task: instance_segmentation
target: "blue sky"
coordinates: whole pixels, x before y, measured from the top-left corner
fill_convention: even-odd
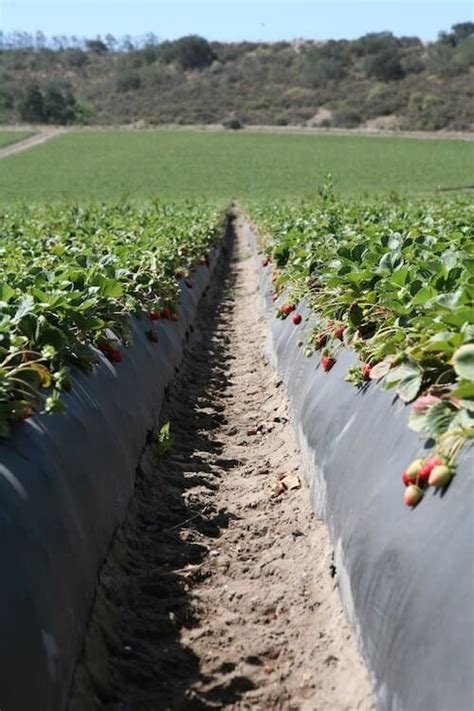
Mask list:
[[[41,30],[47,35],[62,34],[92,37],[109,32],[117,36],[128,34],[135,36],[153,32],[161,39],[171,39],[188,34],[199,34],[211,40],[263,40],[272,41],[302,37],[312,39],[353,38],[372,31],[390,30],[397,35],[416,35],[426,40],[435,39],[439,30],[448,29],[455,23],[474,19],[473,0],[211,0],[0,0],[0,26],[4,31],[23,30],[31,32]]]

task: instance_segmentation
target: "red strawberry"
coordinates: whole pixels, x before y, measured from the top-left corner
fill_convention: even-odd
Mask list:
[[[153,309],[149,312],[149,316],[150,320],[154,321],[159,320],[160,316],[160,313],[158,309]]]
[[[103,354],[107,356],[111,353],[112,349],[112,348],[109,342],[105,341],[102,341],[98,344],[98,348]]]
[[[117,350],[112,350],[108,356],[110,361],[115,363],[119,363],[122,362],[123,358],[122,354]]]
[[[184,274],[182,270],[178,269],[176,269],[175,272],[175,278],[178,280],[182,278],[183,278]]]
[[[161,314],[161,318],[165,320],[169,320],[170,318],[170,309],[165,307],[165,308],[162,309]]]
[[[29,405],[25,404],[19,414],[19,419],[24,420],[28,419],[34,415],[34,411],[32,407]]]
[[[150,329],[146,331],[146,335],[149,341],[153,343],[157,343],[158,341],[158,335],[156,331],[152,329]]]
[[[369,380],[370,378],[370,374],[373,366],[367,363],[363,365],[361,369],[364,380]]]
[[[430,472],[435,466],[441,465],[445,465],[445,461],[437,455],[426,460],[425,465],[426,466],[430,468]]]
[[[443,464],[434,466],[429,476],[428,484],[438,488],[446,486],[451,479],[454,473],[452,469]]]
[[[300,314],[296,313],[295,313],[292,318],[292,320],[295,325],[299,325],[300,324],[302,320],[302,316]]]
[[[338,326],[333,332],[333,336],[338,339],[342,341],[343,340],[343,336],[345,329],[345,327],[343,326]]]
[[[293,304],[284,304],[281,308],[282,313],[286,315],[288,315],[295,310],[296,306]]]
[[[267,267],[270,262],[270,259],[267,257],[266,257],[262,259],[262,267]]]
[[[193,285],[191,281],[190,280],[186,280],[185,283],[186,287],[189,288],[193,288]]]
[[[428,484],[429,478],[432,471],[436,466],[440,465],[444,465],[445,463],[442,458],[437,457],[433,457],[426,460],[424,464],[420,469],[418,473],[418,477],[420,482],[424,484]]]
[[[175,312],[171,312],[170,316],[170,320],[175,322],[178,321],[178,314]]]
[[[321,363],[324,370],[324,371],[328,372],[333,366],[335,362],[335,360],[329,356],[325,355],[324,354],[321,358]]]
[[[407,506],[411,507],[415,507],[421,500],[423,496],[423,492],[421,488],[414,484],[410,484],[406,489],[404,495],[404,502]]]
[[[204,261],[204,263],[206,267],[210,267],[211,265],[210,259],[207,256]]]

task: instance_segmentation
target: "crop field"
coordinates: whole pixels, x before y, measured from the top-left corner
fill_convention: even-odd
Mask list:
[[[114,201],[123,197],[141,199],[152,196],[168,199],[198,197],[222,203],[234,198],[249,200],[270,196],[293,199],[314,194],[328,172],[332,173],[338,193],[345,195],[397,192],[408,195],[432,192],[438,188],[461,188],[474,185],[474,142],[351,136],[283,134],[240,132],[205,132],[182,130],[124,131],[105,130],[71,132],[18,155],[4,159],[0,178],[1,200],[35,202],[65,198],[76,201],[94,199]]]
[[[0,130],[0,148],[7,146],[30,137],[34,132],[28,131],[16,131]]]

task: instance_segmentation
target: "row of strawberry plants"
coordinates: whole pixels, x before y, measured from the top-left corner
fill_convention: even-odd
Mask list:
[[[154,324],[158,319],[177,320],[175,306],[179,297],[179,284],[184,280],[185,288],[192,288],[193,272],[198,264],[209,264],[210,251],[222,234],[224,214],[212,206],[199,204],[156,204],[139,207],[126,204],[77,206],[73,204],[10,208],[0,214],[0,256],[2,267],[0,282],[0,436],[8,437],[13,423],[26,419],[36,411],[55,412],[62,409],[61,390],[70,388],[70,370],[72,366],[85,370],[91,370],[97,360],[97,347],[112,363],[119,364],[126,355],[126,347],[130,345],[129,315],[145,315],[144,328],[151,343],[159,340]]]
[[[286,300],[276,311],[277,318],[291,317],[296,326],[302,321],[296,305],[304,298],[311,311],[317,315],[317,324],[300,344],[308,357],[319,351],[322,368],[327,372],[332,368],[342,347],[353,348],[361,363],[351,368],[345,378],[358,387],[368,387],[371,381],[379,381],[384,389],[395,388],[398,396],[405,403],[412,403],[408,426],[435,442],[429,458],[420,458],[409,464],[402,477],[405,487],[405,503],[412,507],[420,501],[427,486],[446,487],[453,476],[455,458],[467,440],[474,436],[474,206],[468,198],[382,199],[339,201],[328,180],[316,200],[294,205],[275,203],[261,204],[252,208],[251,216],[259,235],[264,253],[262,265],[271,270],[275,302],[284,291]]]

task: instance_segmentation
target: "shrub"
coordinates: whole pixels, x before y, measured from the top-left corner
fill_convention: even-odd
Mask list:
[[[116,84],[116,90],[119,92],[123,92],[134,91],[140,88],[141,82],[140,75],[136,72],[132,71],[124,72],[117,77]]]
[[[353,128],[358,126],[361,122],[361,118],[360,114],[356,111],[352,109],[343,109],[332,112],[331,125],[335,127],[348,128]]]
[[[235,118],[227,118],[222,121],[222,126],[226,129],[235,130],[239,130],[244,128],[243,124],[239,119],[234,117]]]

